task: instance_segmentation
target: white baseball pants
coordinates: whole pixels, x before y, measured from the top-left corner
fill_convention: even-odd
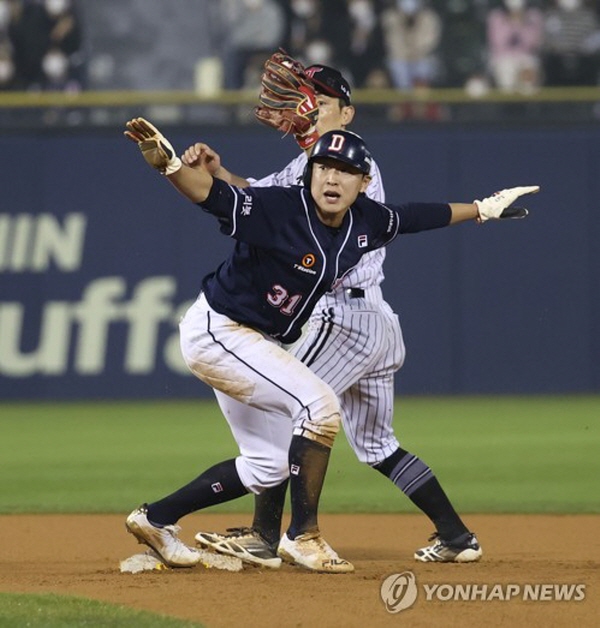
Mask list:
[[[242,482],[251,492],[259,493],[264,489],[278,484],[288,477],[288,451],[292,432],[306,437],[331,446],[340,425],[341,411],[335,392],[297,359],[271,338],[214,311],[202,294],[187,311],[180,324],[180,338],[182,354],[187,365],[196,376],[219,392],[234,401],[223,410],[242,454],[236,459],[236,466]]]

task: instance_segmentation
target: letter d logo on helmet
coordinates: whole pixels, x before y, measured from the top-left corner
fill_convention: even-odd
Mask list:
[[[338,160],[348,164],[365,174],[370,174],[372,158],[370,152],[361,137],[353,132],[339,130],[341,131],[330,131],[321,136],[315,145],[309,160],[309,164],[319,158],[329,158]]]
[[[305,187],[310,187],[310,183],[312,170],[312,163],[319,159],[327,158],[343,162],[355,168],[360,172],[364,174],[370,174],[372,159],[370,152],[365,143],[360,136],[350,131],[339,130],[337,131],[330,131],[322,135],[316,143],[308,160],[307,168],[304,180]]]

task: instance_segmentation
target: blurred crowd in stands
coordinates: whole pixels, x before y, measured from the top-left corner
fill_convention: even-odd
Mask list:
[[[265,58],[280,46],[306,64],[317,63],[339,67],[351,80],[354,87],[410,90],[426,87],[463,87],[475,97],[491,88],[517,93],[532,93],[542,86],[592,86],[600,83],[600,1],[591,0],[169,0],[0,0],[0,90],[42,91],[47,90],[76,91],[83,89],[197,89],[204,92],[257,87]]]
[[[23,0],[0,0],[0,89],[9,90],[23,90],[76,91],[82,88],[85,57],[79,20],[72,0],[46,0],[39,2],[30,2]]]

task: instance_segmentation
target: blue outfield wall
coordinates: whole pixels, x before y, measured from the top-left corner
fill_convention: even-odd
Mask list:
[[[473,224],[398,238],[387,250],[385,296],[401,318],[408,351],[406,363],[395,380],[398,394],[560,393],[600,392],[600,209],[600,128],[563,129],[415,128],[395,127],[364,132],[384,175],[388,200],[468,201],[514,185],[541,184],[541,193],[527,201],[532,214],[525,220],[479,226]],[[209,388],[188,375],[179,355],[177,322],[190,301],[196,297],[202,277],[222,260],[234,243],[219,233],[216,221],[178,195],[167,182],[145,165],[135,146],[122,139],[120,128],[103,135],[9,135],[0,139],[0,400],[189,397],[211,396]],[[179,151],[200,138],[218,149],[226,166],[239,174],[261,176],[279,168],[297,153],[293,141],[255,127],[241,131],[214,128],[202,133],[178,132],[168,134]]]

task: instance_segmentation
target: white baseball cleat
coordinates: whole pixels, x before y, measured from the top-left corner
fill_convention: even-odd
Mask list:
[[[147,515],[147,506],[144,504],[132,512],[126,519],[126,529],[137,538],[138,542],[146,545],[153,549],[168,566],[175,567],[191,567],[201,562],[201,554],[194,548],[190,548],[177,537],[180,527],[175,525],[167,525],[163,527],[158,527],[149,522]]]
[[[280,540],[277,553],[285,561],[313,571],[324,573],[350,573],[354,571],[354,566],[349,562],[341,558],[337,554],[321,536],[319,532],[310,532],[301,535],[292,540],[285,533]]]
[[[469,533],[464,540],[457,539],[458,542],[448,541],[442,540],[436,532],[429,540],[435,540],[435,544],[420,549],[415,552],[414,557],[417,561],[424,562],[457,562],[462,563],[479,561],[482,556],[482,551],[476,537],[473,533]]]

